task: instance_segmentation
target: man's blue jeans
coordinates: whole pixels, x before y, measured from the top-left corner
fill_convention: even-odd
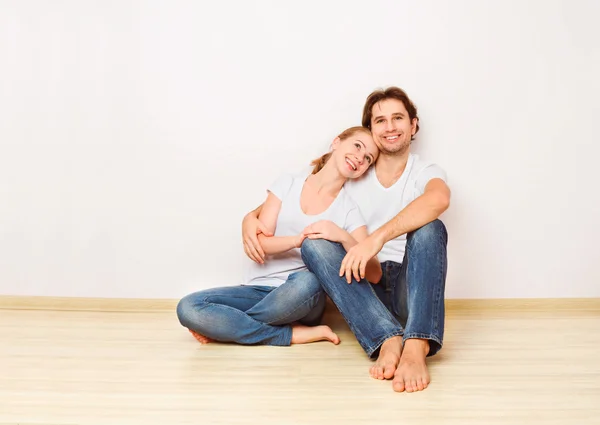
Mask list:
[[[444,297],[447,266],[447,231],[441,220],[436,220],[408,234],[405,254],[401,264],[391,261],[382,263],[383,278],[379,283],[373,285],[363,279],[359,282],[353,279],[351,284],[346,283],[345,277],[339,277],[340,266],[346,252],[340,244],[320,239],[304,241],[301,250],[303,260],[307,266],[318,278],[323,288],[338,308],[361,346],[370,357],[375,356],[384,341],[393,336],[403,335],[403,340],[412,338],[427,339],[430,345],[429,356],[438,352],[442,348],[444,329]]]
[[[185,327],[209,338],[219,341],[250,345],[257,344],[286,346],[291,344],[292,332],[290,324],[296,322],[311,326],[319,324],[324,311],[326,296],[316,276],[308,271],[302,271],[291,274],[286,282],[279,287],[263,286],[235,286],[210,289],[190,294],[183,298],[177,306],[177,313],[180,323]]]

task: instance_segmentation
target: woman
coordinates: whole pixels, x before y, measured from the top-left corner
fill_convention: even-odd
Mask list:
[[[189,329],[193,336],[202,343],[215,341],[284,346],[323,340],[339,343],[339,338],[327,325],[318,326],[325,307],[325,294],[315,276],[309,272],[302,261],[299,248],[305,238],[321,238],[340,243],[347,250],[368,236],[365,223],[355,203],[344,191],[343,186],[347,180],[360,177],[377,159],[379,152],[367,128],[353,127],[341,133],[332,143],[332,151],[313,161],[314,169],[311,175],[285,175],[276,180],[269,189],[267,198],[260,212],[259,219],[272,236],[258,235],[267,258],[262,264],[250,263],[243,285],[210,289],[188,295],[179,302],[177,312],[181,324]],[[375,258],[368,266],[368,273],[382,274],[379,264]]]

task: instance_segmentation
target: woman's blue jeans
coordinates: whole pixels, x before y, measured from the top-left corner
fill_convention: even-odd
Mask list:
[[[303,259],[309,270],[317,276],[323,288],[338,308],[361,346],[370,357],[375,356],[384,341],[393,336],[403,335],[403,340],[414,338],[429,340],[429,357],[441,349],[443,341],[445,312],[444,305],[445,284],[447,267],[447,231],[441,220],[436,220],[408,234],[405,254],[401,264],[391,261],[382,263],[383,276],[381,282],[372,285],[364,279],[359,282],[353,279],[351,284],[346,283],[345,277],[339,277],[340,266],[346,252],[340,244],[324,240],[304,240],[301,250]]]
[[[292,273],[284,284],[278,287],[264,286],[239,286],[215,288],[193,293],[183,298],[177,306],[177,313],[180,323],[185,327],[209,338],[224,342],[234,342],[247,345],[261,344],[268,345],[286,346],[291,344],[292,332],[291,323],[296,322],[311,326],[319,324],[324,311],[326,296],[316,276],[308,271]]]

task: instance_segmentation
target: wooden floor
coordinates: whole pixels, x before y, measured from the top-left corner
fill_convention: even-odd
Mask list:
[[[476,311],[449,314],[446,326],[446,344],[441,353],[429,362],[433,382],[425,392],[410,394],[393,393],[390,381],[375,381],[368,376],[369,361],[346,326],[336,314],[328,313],[326,319],[342,337],[339,347],[323,342],[286,348],[268,347],[248,347],[220,344],[201,346],[178,323],[174,312],[91,312],[0,309],[0,424],[388,424],[600,424],[600,313],[596,311]]]

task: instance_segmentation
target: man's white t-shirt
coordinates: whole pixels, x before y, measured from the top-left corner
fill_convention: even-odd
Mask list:
[[[424,193],[425,187],[431,179],[438,178],[447,182],[447,177],[445,172],[442,168],[435,164],[421,160],[417,154],[409,154],[406,167],[400,178],[389,188],[383,187],[376,176],[375,167],[371,167],[360,179],[350,180],[344,186],[346,190],[358,205],[361,213],[366,221],[369,235],[394,217],[410,203]],[[379,262],[392,261],[399,263],[403,262],[406,243],[406,233],[386,243],[378,255]]]
[[[301,210],[300,197],[305,181],[310,173],[303,173],[295,175],[285,175],[275,181],[268,190],[282,202],[280,211],[278,215],[274,236],[293,236],[298,235],[309,225],[322,220],[328,220],[333,222],[350,233],[366,223],[355,201],[348,195],[347,191],[343,188],[327,210],[317,215],[307,215]],[[301,257],[300,249],[295,248],[286,252],[267,256],[264,264],[258,264],[248,260],[243,283],[247,285],[279,286],[285,282],[290,274],[307,269]]]

